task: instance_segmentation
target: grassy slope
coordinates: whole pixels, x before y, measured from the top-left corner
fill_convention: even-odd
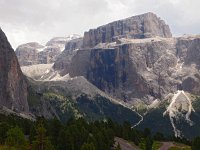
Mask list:
[[[42,115],[42,113],[50,112],[49,113],[48,115],[53,117],[55,113],[59,116],[60,120],[65,122],[66,121],[72,117],[76,118],[83,117],[89,121],[100,120],[98,119],[103,120],[107,118],[111,118],[111,119],[120,123],[125,122],[123,121],[128,121],[132,124],[133,124],[137,123],[140,119],[140,117],[133,111],[122,106],[118,104],[116,104],[105,98],[101,96],[97,96],[93,98],[89,98],[88,96],[83,94],[78,97],[79,98],[74,99],[70,94],[66,93],[62,90],[47,89],[42,92],[39,93],[35,91],[34,87],[30,88],[29,89],[29,94],[28,101],[31,111],[37,115],[37,114]]]

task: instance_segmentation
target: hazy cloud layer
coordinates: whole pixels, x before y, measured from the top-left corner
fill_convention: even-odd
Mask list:
[[[200,17],[199,12],[200,4],[200,0],[0,0],[0,26],[7,35],[9,40],[15,49],[20,44],[32,41],[37,41],[43,44],[47,42],[51,38],[57,36],[66,36],[75,33],[82,35],[86,31],[112,21],[117,20],[131,16],[148,12],[153,12],[163,19],[169,24],[174,35],[191,34],[200,34]]]

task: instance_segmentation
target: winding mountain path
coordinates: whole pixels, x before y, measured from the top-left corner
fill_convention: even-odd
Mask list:
[[[133,128],[139,125],[143,120],[143,116],[139,114],[139,113],[135,111],[141,118],[136,124],[131,127],[132,128]]]

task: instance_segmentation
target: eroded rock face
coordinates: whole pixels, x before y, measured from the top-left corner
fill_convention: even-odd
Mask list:
[[[73,40],[67,44],[63,52],[56,61],[53,67],[58,74],[59,72],[62,77],[68,74],[70,77],[83,76],[89,81],[100,89],[116,98],[132,104],[132,102],[139,101],[144,101],[150,103],[156,99],[162,100],[170,93],[172,93],[178,90],[184,90],[194,94],[200,94],[200,88],[199,57],[200,45],[199,36],[186,36],[172,39],[169,27],[155,15],[151,13],[145,14],[114,22],[90,31],[84,35],[83,42],[82,39]],[[140,26],[142,30],[134,27]]]
[[[54,63],[57,59],[58,57],[65,48],[65,44],[74,39],[76,39],[80,37],[79,35],[70,35],[72,36],[64,37],[59,37],[53,38],[49,41],[47,42],[45,46],[38,44],[40,43],[33,42],[25,44],[20,45],[15,51],[19,61],[20,65],[20,66],[24,66],[40,64],[49,64]]]
[[[103,26],[101,26],[96,29],[92,29],[87,32],[85,32],[83,42],[83,47],[86,48],[93,47],[99,43],[106,43],[115,41],[119,38],[125,37],[138,39],[158,36],[167,38],[172,37],[172,35],[170,31],[169,26],[165,24],[165,22],[152,13],[147,13],[140,15],[131,17],[126,19],[113,22]]]
[[[76,39],[70,40],[70,41],[66,43],[65,48],[65,50],[60,54],[62,55],[59,55],[54,64],[53,68],[57,70],[60,70],[63,75],[67,73],[71,65],[72,58],[73,58],[77,51],[77,50],[81,49],[83,42],[83,38],[78,38]]]
[[[43,49],[45,47],[41,45],[40,44],[35,42],[31,42],[31,43],[24,44],[19,46],[16,50],[15,52],[18,58],[18,60],[21,66],[25,66],[30,65],[38,64],[40,61],[38,53],[39,53],[39,49]]]
[[[172,39],[169,27],[160,19],[152,13],[145,14],[114,22],[89,31],[85,33],[82,47],[76,51],[70,51],[66,49],[62,59],[56,61],[54,68],[55,70],[60,71],[61,75],[69,74],[70,77],[83,76],[100,89],[126,102],[133,102],[139,100],[150,102],[156,99],[163,99],[170,93],[179,90],[184,90],[194,94],[200,94],[199,87],[200,78],[199,67],[199,55],[200,45],[199,36],[186,36]],[[69,52],[73,52],[72,56]]]
[[[198,36],[191,36],[183,38],[185,37],[178,38],[178,41],[176,45],[177,49],[177,55],[183,63],[183,65],[187,66],[187,69],[185,69],[184,68],[183,73],[188,75],[182,78],[183,81],[182,86],[183,90],[185,90],[194,94],[200,95],[200,88],[199,90],[200,84],[200,71],[199,73],[200,65],[200,43],[200,37]]]
[[[0,106],[4,106],[17,112],[28,112],[29,110],[28,104],[27,101],[27,83],[25,78],[20,69],[20,67],[16,56],[14,51],[10,45],[5,35],[1,29],[0,30]]]
[[[100,89],[108,93],[117,98],[129,103],[136,101],[139,99],[143,101],[150,102],[156,99],[162,100],[167,94],[172,93],[177,90],[184,90],[194,94],[200,94],[199,88],[200,76],[198,67],[199,65],[197,56],[192,55],[193,59],[190,59],[191,51],[199,51],[199,42],[197,42],[200,38],[199,36],[192,36],[194,37],[171,38],[161,38],[135,39],[122,39],[120,43],[107,43],[98,45],[94,48],[86,50],[78,50],[64,68],[64,72],[72,77],[79,76],[83,76]]]

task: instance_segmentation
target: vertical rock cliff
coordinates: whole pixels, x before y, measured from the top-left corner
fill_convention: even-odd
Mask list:
[[[20,69],[20,67],[16,56],[14,51],[8,41],[6,37],[6,36],[0,28],[0,106],[4,106],[17,112],[28,112],[29,110],[28,104],[27,101],[27,83],[25,78]]]
[[[126,19],[113,22],[103,26],[101,26],[96,29],[92,29],[87,32],[85,32],[83,42],[83,47],[86,48],[92,47],[98,44],[99,43],[106,43],[116,41],[116,39],[124,37],[125,38],[133,38],[137,39],[153,37],[158,36],[167,38],[172,37],[172,35],[170,31],[169,26],[165,24],[165,22],[152,13],[147,13],[140,15],[131,17]]]
[[[199,40],[199,36],[187,36],[176,38],[170,37],[172,36],[168,25],[154,14],[152,13],[148,13],[136,16],[135,16],[122,20],[116,21],[89,31],[85,33],[83,39],[73,40],[67,44],[63,52],[56,61],[53,68],[63,76],[69,74],[70,77],[83,76],[98,88],[114,97],[129,103],[140,101],[150,103],[155,100],[162,100],[170,93],[172,93],[178,90],[184,90],[194,94],[199,94],[200,84],[199,85],[200,78],[199,67],[200,69],[199,52],[200,47]]]

